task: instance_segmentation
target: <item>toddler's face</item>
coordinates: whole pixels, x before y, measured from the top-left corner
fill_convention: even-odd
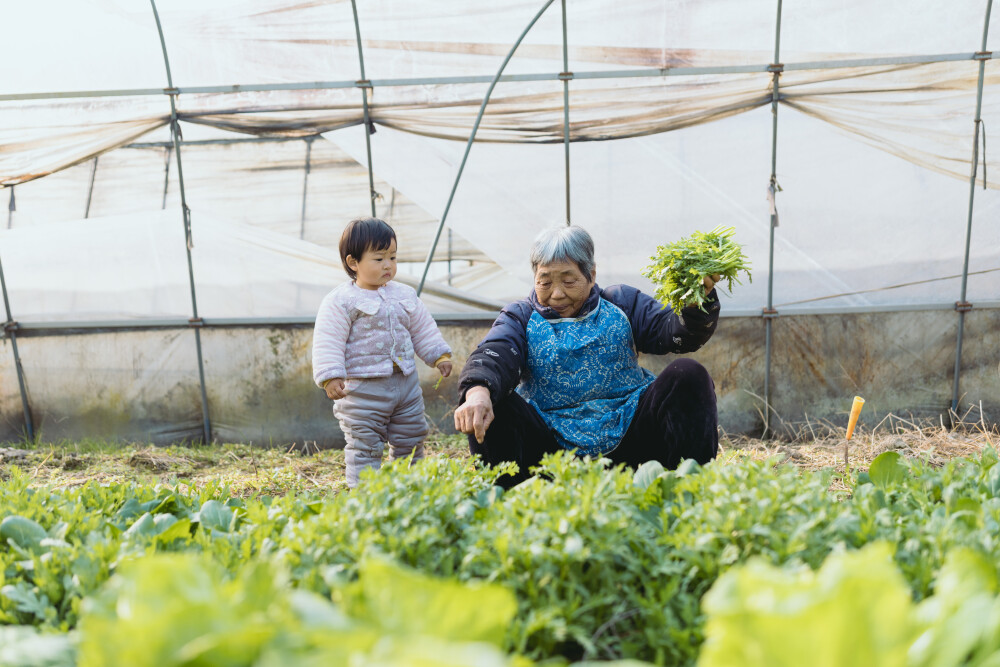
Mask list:
[[[360,261],[354,260],[353,256],[348,256],[348,264],[356,274],[356,285],[363,289],[375,290],[384,285],[395,277],[397,271],[396,248],[396,243],[394,239],[388,248],[380,250],[366,249],[363,253]]]

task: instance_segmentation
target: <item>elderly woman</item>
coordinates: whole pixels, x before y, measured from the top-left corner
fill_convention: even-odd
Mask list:
[[[470,450],[492,466],[508,460],[518,463],[518,475],[501,477],[497,483],[508,488],[526,479],[544,454],[564,449],[633,466],[654,459],[673,469],[686,457],[704,463],[715,457],[718,445],[716,400],[713,381],[704,366],[686,357],[674,361],[657,377],[638,365],[637,354],[689,353],[699,349],[715,332],[720,308],[713,289],[718,276],[704,278],[709,297],[705,312],[690,305],[678,316],[651,297],[628,285],[600,288],[596,283],[593,238],[581,227],[562,227],[543,231],[534,242],[529,255],[534,274],[534,288],[528,298],[506,306],[484,339],[470,356],[460,376],[460,404],[455,413],[455,429],[469,435]]]

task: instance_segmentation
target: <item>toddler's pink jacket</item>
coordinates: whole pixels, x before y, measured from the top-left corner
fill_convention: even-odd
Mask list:
[[[392,281],[377,290],[361,289],[352,281],[333,289],[322,301],[315,324],[312,356],[314,381],[320,386],[329,378],[384,377],[392,375],[394,362],[407,376],[415,371],[414,353],[430,366],[443,355],[451,352],[429,312],[411,287]]]

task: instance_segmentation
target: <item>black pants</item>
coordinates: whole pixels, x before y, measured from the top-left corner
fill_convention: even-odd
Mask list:
[[[713,382],[708,372],[699,362],[681,357],[669,365],[643,393],[632,421],[619,445],[605,456],[615,463],[624,463],[633,468],[649,460],[657,460],[667,468],[676,468],[683,459],[691,458],[703,464],[714,458],[718,450],[717,409]],[[517,462],[519,469],[517,476],[504,476],[496,482],[507,489],[530,477],[529,468],[539,463],[544,454],[562,449],[535,409],[515,392],[508,397],[494,406],[494,420],[486,432],[484,443],[478,443],[473,435],[469,435],[470,451],[492,465],[507,461]]]

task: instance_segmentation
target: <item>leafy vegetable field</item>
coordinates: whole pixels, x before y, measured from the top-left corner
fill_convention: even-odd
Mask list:
[[[635,472],[561,454],[546,459],[539,476],[505,493],[491,485],[492,475],[456,450],[414,464],[388,466],[352,493],[303,483],[301,467],[281,478],[267,452],[243,462],[244,449],[231,448],[232,458],[247,466],[242,477],[196,477],[196,449],[183,473],[149,472],[68,482],[42,471],[63,449],[0,468],[0,665],[520,665],[629,660],[672,665],[1000,665],[1000,464],[989,434],[982,436],[966,456],[938,465],[936,459],[884,451],[862,473],[811,469],[780,462],[795,457],[730,454],[704,467],[686,461],[676,472],[649,463]],[[139,455],[184,457],[177,448]]]

